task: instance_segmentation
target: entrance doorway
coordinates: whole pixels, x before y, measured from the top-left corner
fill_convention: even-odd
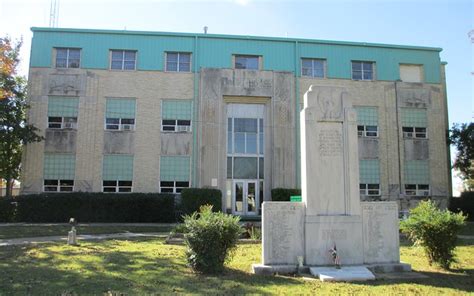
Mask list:
[[[257,215],[258,211],[259,199],[259,195],[258,184],[257,180],[233,180],[233,192],[232,205],[233,213],[240,215]]]

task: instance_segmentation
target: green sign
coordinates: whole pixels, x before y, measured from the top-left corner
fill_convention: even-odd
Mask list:
[[[302,197],[300,196],[290,196],[290,201],[293,202],[300,202],[302,201]]]

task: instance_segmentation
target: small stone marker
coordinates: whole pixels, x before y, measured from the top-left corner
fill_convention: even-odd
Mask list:
[[[331,267],[311,267],[310,270],[311,274],[318,277],[322,281],[362,281],[375,280],[374,274],[364,266],[347,266],[339,269]]]
[[[69,223],[72,227],[71,231],[68,232],[68,237],[67,244],[70,245],[77,245],[77,235],[75,227],[77,225],[77,221],[73,218],[70,218]]]

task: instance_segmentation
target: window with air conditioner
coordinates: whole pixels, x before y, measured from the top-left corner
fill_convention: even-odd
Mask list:
[[[133,131],[135,128],[135,119],[127,118],[106,118],[106,122],[105,126],[106,130],[119,131]]]
[[[358,136],[361,137],[378,137],[378,128],[377,126],[363,125],[359,125],[357,126],[358,132]]]
[[[163,119],[162,122],[162,131],[165,132],[191,132],[191,120],[183,120],[167,119]]]
[[[380,184],[362,184],[361,182],[360,187],[360,195],[369,196],[380,196]]]
[[[416,196],[429,196],[430,194],[430,186],[427,184],[405,184],[405,195]]]
[[[75,117],[65,117],[53,116],[49,116],[48,119],[48,128],[51,129],[77,129],[77,118]]]
[[[411,138],[419,138],[424,139],[422,138],[427,138],[427,131],[426,127],[405,127],[405,125],[402,129],[403,133],[403,137],[406,138],[410,139]]]

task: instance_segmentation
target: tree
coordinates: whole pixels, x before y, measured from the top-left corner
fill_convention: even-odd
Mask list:
[[[14,44],[8,36],[0,39],[0,178],[6,180],[6,197],[11,196],[13,183],[15,179],[19,179],[21,159],[23,148],[27,143],[41,141],[42,137],[37,134],[38,129],[32,125],[26,122],[26,111],[29,107],[26,101],[27,91],[25,78],[16,74],[16,70],[19,62],[19,51],[22,44],[21,40]]]
[[[459,170],[461,177],[464,181],[465,186],[468,191],[474,190],[474,161],[473,163],[474,155],[474,123],[470,122],[472,123],[454,124],[450,131],[450,135],[449,139],[451,144],[455,146],[457,150],[456,158],[453,167],[458,170]]]

